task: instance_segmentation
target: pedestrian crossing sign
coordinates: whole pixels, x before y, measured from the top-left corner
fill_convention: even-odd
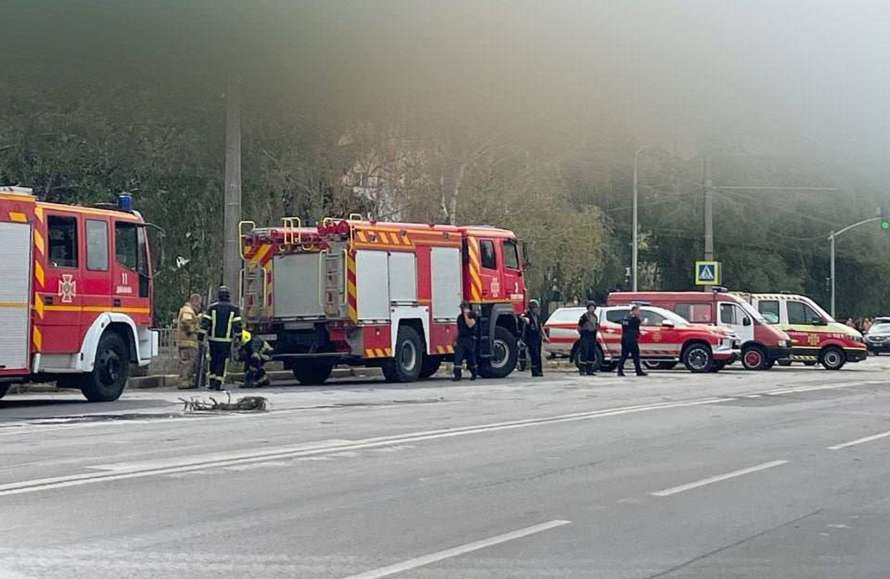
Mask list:
[[[720,283],[720,263],[716,261],[696,261],[695,266],[695,284],[704,286],[719,285]]]

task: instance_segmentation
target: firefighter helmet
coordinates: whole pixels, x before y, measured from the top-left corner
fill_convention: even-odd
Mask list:
[[[217,300],[220,301],[227,302],[231,300],[231,293],[229,287],[221,284],[217,291]]]
[[[536,299],[530,299],[528,303],[528,307],[531,308],[539,308],[540,306],[540,302]]]
[[[247,330],[243,330],[241,334],[241,342],[245,344],[251,341],[252,337],[251,333]]]

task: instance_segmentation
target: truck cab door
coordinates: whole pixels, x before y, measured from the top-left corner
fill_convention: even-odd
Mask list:
[[[84,249],[83,265],[80,283],[80,296],[83,307],[81,314],[81,326],[84,334],[98,316],[102,313],[111,310],[112,302],[111,294],[112,280],[112,275],[110,263],[110,221],[109,217],[88,215],[83,218],[84,241],[82,245]]]
[[[45,280],[42,291],[37,292],[36,298],[42,301],[44,314],[39,330],[42,337],[39,350],[45,354],[70,354],[80,351],[82,298],[82,264],[83,258],[80,240],[83,236],[80,216],[58,211],[46,211],[46,257]]]
[[[112,285],[111,290],[112,310],[128,314],[138,326],[147,326],[151,324],[151,271],[149,260],[147,238],[145,227],[136,222],[123,219],[114,219],[114,251]]]
[[[522,263],[520,259],[519,248],[516,240],[510,239],[503,239],[500,244],[503,264],[502,273],[502,286],[504,289],[504,299],[511,302],[516,313],[522,313],[525,307],[526,300],[525,287],[523,276]]]
[[[494,239],[481,238],[479,241],[480,267],[480,276],[482,284],[482,298],[483,302],[498,301],[503,299],[503,282],[498,267],[499,258],[497,245]]]

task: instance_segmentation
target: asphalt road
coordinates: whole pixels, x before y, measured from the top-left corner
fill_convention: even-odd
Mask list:
[[[875,358],[837,372],[797,367],[755,373],[729,369],[717,375],[691,375],[681,371],[655,373],[647,378],[581,377],[555,371],[539,381],[519,374],[506,380],[453,383],[442,378],[407,387],[362,380],[316,388],[275,388],[264,391],[272,406],[267,414],[184,415],[174,392],[131,392],[117,403],[87,405],[74,395],[13,395],[0,402],[0,577],[96,578],[143,577],[363,577],[445,578],[510,577],[790,577],[890,577],[890,382],[890,358]]]

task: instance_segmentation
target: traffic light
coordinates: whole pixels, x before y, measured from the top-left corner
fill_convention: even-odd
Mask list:
[[[882,230],[890,232],[890,211],[887,206],[882,206],[881,213],[880,226]]]

